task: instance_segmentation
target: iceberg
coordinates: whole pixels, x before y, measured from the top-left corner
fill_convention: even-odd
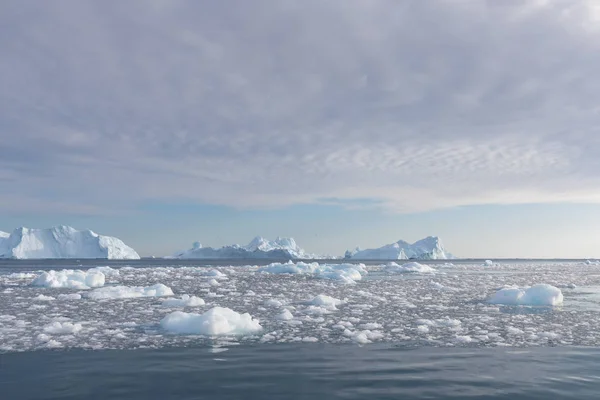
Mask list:
[[[285,263],[275,263],[259,268],[258,272],[273,274],[308,275],[318,279],[325,279],[337,281],[350,284],[362,279],[363,274],[368,274],[364,264],[331,264],[307,263],[301,262],[295,263],[291,262]]]
[[[140,259],[138,253],[130,247],[124,244],[120,239],[108,236],[99,235],[89,229],[80,231],[68,226],[58,226],[53,228],[43,229],[31,229],[23,227],[16,229],[8,236],[4,233],[0,236],[0,258],[25,259],[54,259],[71,258],[94,259]]]
[[[177,311],[169,314],[162,319],[160,323],[161,327],[169,332],[179,334],[192,334],[212,336],[223,335],[245,335],[254,333],[260,331],[262,328],[258,320],[254,319],[249,313],[240,314],[228,308],[219,307],[215,307],[202,314],[188,313]]]
[[[221,248],[203,247],[199,242],[195,242],[192,248],[175,254],[172,258],[185,259],[210,259],[233,258],[278,259],[306,259],[317,258],[315,255],[309,254],[303,249],[298,246],[293,238],[283,238],[279,237],[273,241],[257,236],[247,246],[241,246],[236,244],[222,247]]]
[[[347,251],[345,255],[345,259],[374,260],[394,260],[419,259],[424,260],[451,259],[455,257],[445,250],[445,249],[439,237],[431,236],[410,244],[401,240],[395,243],[389,244],[379,248],[362,250],[358,248],[353,251]]]

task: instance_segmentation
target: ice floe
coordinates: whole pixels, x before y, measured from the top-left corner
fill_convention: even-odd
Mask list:
[[[261,330],[262,328],[258,320],[254,319],[249,313],[240,314],[228,308],[219,307],[215,307],[202,314],[188,313],[177,311],[165,316],[160,323],[163,328],[171,333],[184,334],[194,334],[211,336],[224,335],[245,335],[255,333]]]
[[[400,265],[394,262],[391,262],[386,265],[387,272],[400,273],[432,273],[436,271],[435,269],[427,265],[424,265],[417,262],[411,262]]]
[[[546,284],[538,284],[530,287],[514,287],[504,288],[496,292],[491,298],[489,302],[493,304],[516,305],[541,306],[555,306],[563,303],[563,295],[561,290],[554,286]]]
[[[39,274],[31,283],[32,286],[37,286],[41,287],[54,288],[85,289],[101,287],[105,285],[105,275],[101,272],[92,270],[88,271],[74,270],[67,270],[58,271],[52,270]]]
[[[170,287],[163,284],[156,284],[151,286],[145,287],[113,286],[110,286],[97,289],[85,293],[85,297],[93,300],[108,299],[119,299],[145,297],[153,297],[172,296],[174,294]]]
[[[190,296],[185,294],[178,298],[169,298],[162,301],[162,306],[167,307],[175,308],[176,307],[196,307],[205,305],[205,301],[201,298],[194,296]]]
[[[259,272],[274,274],[293,274],[308,275],[320,279],[326,279],[340,281],[346,283],[354,283],[362,278],[367,272],[364,264],[330,264],[308,263],[300,262],[296,263],[290,262],[286,263],[274,263],[259,269]]]

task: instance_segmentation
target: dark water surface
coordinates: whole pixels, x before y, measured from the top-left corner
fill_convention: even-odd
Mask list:
[[[0,354],[0,397],[4,399],[277,399],[458,399],[471,398],[496,399],[600,399],[600,349],[567,347],[558,348],[544,347],[524,349],[397,347],[387,344],[365,346],[320,344],[264,344],[253,346],[235,346],[223,353],[212,353],[207,347],[144,350],[68,351],[46,351]]]

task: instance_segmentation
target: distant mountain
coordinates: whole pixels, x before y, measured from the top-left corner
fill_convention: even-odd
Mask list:
[[[455,257],[445,250],[441,241],[438,237],[430,236],[411,244],[401,240],[395,243],[389,244],[379,248],[362,250],[358,248],[353,251],[347,251],[345,255],[345,259],[376,260],[416,259],[424,260],[443,259],[451,259]]]
[[[0,258],[25,259],[51,259],[70,258],[93,259],[140,259],[138,253],[119,239],[113,237],[99,235],[90,230],[79,231],[71,227],[65,226],[58,226],[53,228],[43,229],[31,229],[23,227],[15,229],[11,234],[0,232]]]
[[[257,236],[247,246],[241,246],[236,244],[222,247],[221,248],[203,247],[199,242],[195,242],[192,248],[178,253],[173,256],[174,258],[185,259],[208,259],[229,258],[284,259],[300,259],[315,258],[316,256],[312,254],[307,254],[303,249],[298,246],[293,238],[278,238],[273,241]]]

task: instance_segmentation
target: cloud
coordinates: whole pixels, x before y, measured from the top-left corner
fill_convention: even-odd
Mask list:
[[[242,207],[281,207],[330,199],[355,206],[353,199],[368,199],[393,211],[405,212],[474,204],[557,202],[600,202],[600,106],[597,98],[600,91],[600,14],[593,1],[438,1],[354,1],[235,1],[224,3],[185,1],[62,1],[49,4],[31,1],[5,1],[0,8],[0,183],[0,203],[5,210],[29,208],[44,212],[44,199],[53,213],[63,203],[67,210],[127,209],[146,201],[190,201]]]

